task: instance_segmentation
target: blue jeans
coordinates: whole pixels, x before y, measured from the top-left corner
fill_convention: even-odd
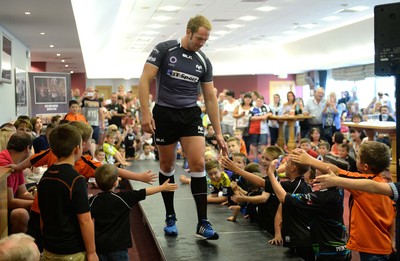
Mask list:
[[[382,255],[366,253],[361,253],[360,251],[359,256],[360,254],[360,260],[363,261],[385,261],[389,260],[389,255]]]
[[[118,251],[105,254],[98,254],[99,260],[100,261],[129,261],[128,251],[126,250],[120,250],[122,251]]]

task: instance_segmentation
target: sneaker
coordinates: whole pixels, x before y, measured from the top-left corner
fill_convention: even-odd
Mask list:
[[[165,223],[166,221],[166,226],[164,228],[165,235],[170,236],[176,236],[178,235],[178,231],[176,226],[176,222],[177,220],[175,214],[171,215],[168,215],[166,218]]]
[[[197,225],[196,236],[197,237],[202,239],[213,240],[217,240],[219,237],[218,233],[214,231],[209,221],[205,219],[204,219]]]

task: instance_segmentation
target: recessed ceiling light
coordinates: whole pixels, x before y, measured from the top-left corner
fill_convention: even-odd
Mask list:
[[[61,56],[61,54],[59,53],[57,53],[56,56]]]
[[[228,31],[216,31],[214,32],[213,33],[213,34],[222,35],[228,34],[230,32]]]
[[[151,25],[146,25],[146,27],[153,28],[154,29],[158,29],[164,27],[164,25],[158,24],[149,24]]]
[[[53,48],[55,46],[51,44],[50,47],[51,48]]]
[[[160,33],[157,31],[142,31],[144,32],[140,32],[140,34],[149,35],[155,35]]]
[[[65,64],[65,67],[68,67],[68,64]]]
[[[167,21],[171,19],[171,17],[165,16],[156,16],[158,17],[154,17],[153,20],[159,21],[164,22],[162,21]]]
[[[45,32],[42,32],[39,34],[44,35],[45,35]]]
[[[333,21],[338,20],[341,18],[337,16],[328,16],[323,18],[322,19],[322,20],[327,21]]]
[[[297,33],[298,32],[294,31],[288,30],[290,31],[284,31],[283,34],[288,35],[292,35]]]
[[[150,36],[139,36],[138,38],[137,36],[137,40],[146,41],[148,41],[154,38]]]
[[[361,11],[363,11],[369,9],[369,7],[365,6],[357,6],[348,8],[347,9],[358,12]]]
[[[60,61],[63,63],[66,61],[64,59]]]
[[[73,72],[75,71],[70,71],[71,74],[75,73]]]
[[[26,10],[25,15],[30,15],[32,13],[28,11],[27,12]]]
[[[241,20],[246,21],[251,21],[257,19],[257,17],[253,16],[243,16],[238,18]]]
[[[256,8],[256,10],[266,12],[268,12],[276,9],[276,7],[268,6],[264,6],[262,7]]]
[[[279,40],[283,38],[280,36],[272,36],[267,38],[270,40]]]
[[[319,24],[314,23],[311,23],[307,24],[303,24],[298,26],[302,28],[311,29],[319,26],[317,25]]]
[[[160,7],[159,10],[168,11],[172,12],[175,11],[180,10],[181,8],[177,6],[163,6],[165,7]]]
[[[243,27],[243,25],[237,24],[230,24],[225,26],[228,28],[234,29],[238,28]]]

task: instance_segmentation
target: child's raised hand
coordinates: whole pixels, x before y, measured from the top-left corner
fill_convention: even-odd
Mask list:
[[[278,159],[273,160],[270,164],[267,172],[268,175],[270,175],[274,176],[274,173],[276,169],[276,165],[278,161]]]
[[[151,170],[149,170],[145,172],[138,174],[142,176],[142,180],[140,180],[146,183],[151,184],[157,180],[158,179],[158,175],[151,172]]]
[[[336,184],[337,179],[339,179],[341,178],[336,175],[328,168],[327,171],[328,174],[318,176],[314,179],[313,183],[313,187],[315,187],[320,190],[321,189],[326,189],[330,187],[334,187],[337,186],[337,182]]]
[[[294,149],[290,155],[289,155],[292,160],[297,163],[299,163],[305,165],[310,165],[309,162],[311,156],[305,151],[301,149]]]
[[[235,163],[226,156],[221,156],[220,161],[222,166],[227,169],[235,172],[235,170],[237,167]]]
[[[169,191],[171,192],[177,190],[178,186],[178,184],[174,183],[169,183],[170,179],[167,179],[161,186],[162,191]]]

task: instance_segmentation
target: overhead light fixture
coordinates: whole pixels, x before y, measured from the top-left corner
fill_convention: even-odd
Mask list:
[[[327,21],[335,21],[340,19],[340,17],[336,16],[329,16],[322,18],[322,20]]]
[[[160,21],[162,22],[167,21],[171,19],[171,17],[165,16],[156,16],[158,17],[154,17],[153,20]]]
[[[70,73],[73,74],[75,72],[71,70]]]
[[[257,19],[257,17],[253,16],[243,16],[238,18],[241,20],[246,21],[251,21]]]
[[[243,25],[235,24],[230,24],[225,26],[228,28],[233,29],[239,28],[244,26]]]
[[[140,32],[140,34],[149,35],[155,35],[160,33],[157,31],[142,31],[144,32]]]
[[[283,34],[288,35],[292,35],[298,33],[295,31],[290,30],[288,31],[284,31]]]
[[[171,12],[176,11],[181,9],[180,7],[176,6],[163,6],[165,7],[160,7],[159,10]]]
[[[319,26],[317,25],[319,24],[314,23],[311,23],[307,24],[302,24],[298,26],[302,28],[311,29]]]
[[[27,12],[26,10],[25,15],[30,15],[32,13],[28,11]]]
[[[70,65],[66,64],[65,63],[65,67],[68,67]]]
[[[62,55],[59,53],[57,53],[56,56],[58,56],[58,57]]]
[[[45,32],[42,32],[39,34],[44,35],[45,35]]]
[[[164,27],[164,25],[158,24],[148,24],[150,25],[146,25],[146,27],[153,28],[154,29],[158,29]]]
[[[52,48],[55,46],[51,44],[49,47]]]
[[[354,7],[346,8],[349,10],[356,11],[354,12],[364,11],[370,8],[366,6],[356,6]]]
[[[60,61],[63,63],[66,61],[63,59]]]
[[[276,9],[276,7],[268,6],[264,6],[262,7],[256,8],[256,10],[266,12],[272,11]]]
[[[214,32],[213,33],[213,34],[222,35],[228,34],[230,32],[228,31],[216,31]]]

